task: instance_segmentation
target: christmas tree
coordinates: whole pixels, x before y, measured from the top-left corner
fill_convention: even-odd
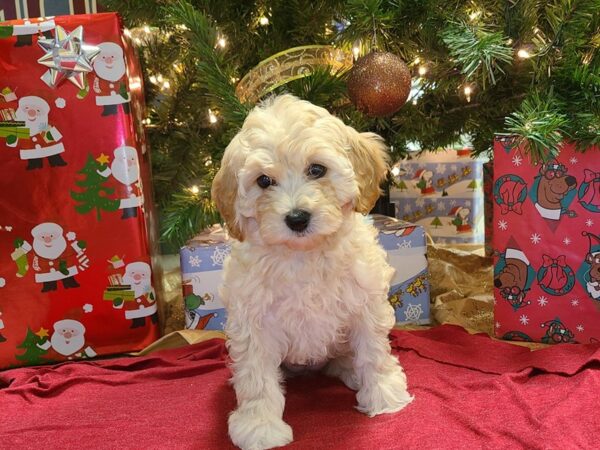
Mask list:
[[[472,144],[474,154],[489,153],[495,133],[512,133],[534,159],[547,159],[557,154],[564,138],[576,142],[582,150],[600,140],[600,0],[517,0],[505,3],[493,0],[446,1],[436,0],[264,0],[249,1],[225,0],[154,1],[100,0],[103,5],[122,14],[143,59],[149,114],[145,121],[152,147],[156,197],[162,214],[163,236],[178,243],[218,219],[210,199],[210,186],[223,151],[253,105],[270,93],[290,92],[326,108],[360,131],[370,130],[381,134],[389,144],[393,160],[400,157],[411,147],[432,150],[449,147],[465,135]],[[386,52],[404,61],[410,93],[407,103],[395,112],[376,117],[365,114],[360,92],[364,87],[352,77],[352,61],[375,51]],[[317,45],[336,57],[315,59],[318,49],[303,47],[311,62],[292,76],[286,73],[270,79],[261,79],[260,66],[299,54],[291,48]],[[350,77],[352,97],[345,85]],[[383,71],[373,74],[384,78]]]
[[[439,217],[436,216],[430,224],[430,225],[435,227],[436,228],[443,225]]]
[[[93,158],[94,157],[90,154],[83,169],[77,172],[85,177],[81,180],[75,182],[75,184],[83,189],[81,192],[71,191],[71,197],[76,201],[80,203],[74,207],[79,214],[86,214],[96,209],[97,220],[101,221],[101,210],[110,211],[116,211],[119,207],[119,200],[106,197],[113,193],[114,189],[103,185],[107,182],[107,178],[100,173],[106,169],[106,165]]]
[[[46,337],[37,335],[28,327],[26,336],[23,342],[16,347],[25,350],[23,354],[19,355],[16,355],[16,359],[25,362],[26,365],[37,365],[49,362],[41,357],[46,354],[47,350],[42,349],[37,345],[44,343],[47,339]]]
[[[478,185],[477,180],[473,179],[468,185],[467,188],[471,189],[473,192],[476,188],[477,190]]]

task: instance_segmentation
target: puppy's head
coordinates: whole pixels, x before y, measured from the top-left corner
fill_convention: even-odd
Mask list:
[[[226,148],[220,169],[213,182],[212,196],[232,235],[239,240],[253,240],[269,245],[283,244],[293,249],[306,250],[316,247],[324,238],[337,232],[345,219],[353,211],[368,213],[379,196],[379,186],[387,172],[386,148],[381,138],[374,133],[359,133],[330,114],[324,109],[288,94],[266,100],[249,114],[241,130]]]

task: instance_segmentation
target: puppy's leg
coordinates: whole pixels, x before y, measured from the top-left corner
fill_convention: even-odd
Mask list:
[[[325,374],[329,376],[338,378],[349,388],[353,390],[358,391],[360,387],[359,381],[354,368],[354,359],[352,355],[348,354],[348,355],[339,356],[329,362],[324,370]]]
[[[249,330],[247,326],[231,333],[228,344],[230,356],[233,362],[232,367],[233,374],[232,381],[237,397],[238,407],[229,417],[229,434],[234,444],[243,449],[259,450],[282,446],[292,441],[293,436],[291,427],[282,420],[285,400],[281,384],[280,359],[276,350],[269,347],[269,340],[260,334],[265,330],[253,329]]]
[[[393,308],[384,296],[373,300],[372,307],[368,310],[354,323],[350,339],[355,354],[354,359],[354,369],[361,388],[357,393],[358,409],[371,417],[378,414],[395,412],[405,407],[413,398],[407,391],[406,377],[396,358],[391,353],[388,335],[395,321]]]

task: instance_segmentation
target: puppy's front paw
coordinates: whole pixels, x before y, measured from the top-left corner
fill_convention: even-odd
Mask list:
[[[397,367],[392,372],[385,374],[379,374],[376,378],[376,382],[369,385],[365,385],[358,391],[357,396],[358,404],[357,409],[371,417],[379,414],[396,412],[402,409],[410,403],[414,397],[407,392],[406,378],[401,368]]]
[[[293,440],[293,433],[291,427],[280,418],[270,415],[265,416],[263,415],[255,414],[251,411],[238,409],[231,414],[228,421],[229,427],[229,434],[234,444],[244,450],[260,450],[283,446],[289,443]]]

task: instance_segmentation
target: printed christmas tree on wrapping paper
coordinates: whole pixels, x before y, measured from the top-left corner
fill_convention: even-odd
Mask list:
[[[439,217],[437,215],[430,224],[430,225],[435,227],[436,228],[443,225]]]
[[[71,191],[71,197],[80,204],[75,206],[76,211],[81,214],[86,214],[96,208],[97,220],[101,221],[101,210],[110,211],[116,211],[119,207],[119,200],[106,197],[113,193],[115,189],[105,186],[107,178],[98,173],[105,169],[108,158],[105,155],[103,160],[102,156],[95,160],[90,153],[84,168],[77,172],[86,178],[76,181],[76,185],[84,189],[82,192]]]
[[[48,363],[49,361],[41,357],[47,353],[47,351],[37,345],[42,344],[48,339],[42,333],[38,332],[38,334],[34,333],[29,327],[27,330],[27,334],[23,342],[16,347],[19,349],[25,349],[24,353],[20,355],[16,355],[16,359],[25,362],[26,365],[36,365]]]

